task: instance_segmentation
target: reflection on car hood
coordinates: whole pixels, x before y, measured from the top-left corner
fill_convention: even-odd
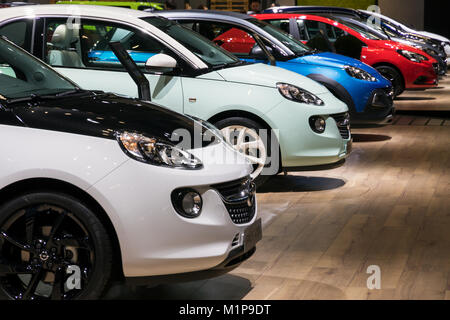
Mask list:
[[[276,83],[281,82],[291,84],[309,91],[310,93],[319,94],[329,92],[326,88],[318,83],[306,77],[290,71],[281,68],[260,63],[255,64],[250,64],[237,67],[221,69],[217,71],[226,81],[249,84],[250,85],[255,85],[276,88]]]
[[[296,63],[305,63],[313,65],[317,65],[321,66],[337,68],[342,68],[347,65],[359,68],[371,73],[373,73],[374,69],[366,64],[358,60],[348,57],[330,52],[320,52],[322,53],[313,54],[300,57],[290,60],[287,62]]]
[[[89,94],[80,96],[67,96],[63,98],[45,99],[30,103],[18,103],[11,105],[13,112],[26,126],[34,128],[100,137],[115,140],[117,131],[128,131],[137,132],[150,137],[155,137],[167,141],[171,141],[172,133],[178,129],[187,130],[193,138],[194,130],[194,124],[198,125],[197,129],[201,128],[198,132],[203,132],[207,129],[198,122],[191,118],[154,104],[133,99],[124,98],[113,94]]]

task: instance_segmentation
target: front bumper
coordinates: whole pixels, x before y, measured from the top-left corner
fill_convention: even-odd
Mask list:
[[[230,211],[225,205],[222,194],[215,188],[217,184],[247,177],[253,168],[247,163],[236,164],[204,163],[204,168],[200,170],[183,170],[159,167],[135,161],[129,160],[93,186],[89,191],[105,210],[110,218],[119,240],[124,277],[142,277],[194,272],[214,268],[225,260],[233,250],[242,245],[244,240],[242,234],[257,218],[257,202],[253,202],[255,213],[247,223],[233,222]],[[203,205],[200,216],[193,219],[186,218],[177,213],[172,204],[171,192],[179,188],[191,188],[201,194]],[[224,152],[214,147],[203,148],[212,156]],[[197,152],[196,156],[203,160],[203,156]],[[228,153],[237,154],[229,148]]]
[[[270,111],[267,116],[272,122],[272,128],[277,129],[281,152],[281,164],[282,168],[297,167],[316,166],[337,163],[348,156],[348,149],[347,147],[351,140],[351,135],[347,127],[338,126],[338,122],[335,120],[348,113],[348,106],[330,93],[326,93],[318,96],[324,101],[325,106],[314,106],[286,101]],[[317,133],[312,130],[309,121],[310,117],[316,117],[321,116],[325,121],[325,131],[322,133]]]
[[[405,80],[405,89],[425,89],[435,87],[438,85],[437,64],[434,67],[432,63],[412,63],[408,63],[408,67],[402,70]]]
[[[166,275],[142,277],[126,277],[125,279],[128,284],[133,285],[145,285],[152,286],[162,284],[183,282],[196,281],[220,276],[229,272],[238,267],[242,263],[250,258],[256,252],[256,247],[245,250],[244,246],[239,246],[231,251],[226,259],[218,265],[212,268],[198,271]]]
[[[363,111],[352,115],[352,123],[357,124],[386,124],[392,122],[395,113],[395,109],[393,99],[393,91],[391,87],[384,89],[377,89],[372,92]]]

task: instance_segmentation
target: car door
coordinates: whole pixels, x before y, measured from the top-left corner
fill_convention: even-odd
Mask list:
[[[168,107],[178,112],[183,112],[183,94],[181,78],[177,70],[168,74],[153,74],[145,71],[145,63],[147,59],[156,54],[163,53],[171,55],[178,61],[177,56],[168,48],[164,44],[145,33],[131,27],[116,23],[93,19],[81,19],[79,23],[74,23],[66,18],[50,18],[46,20],[43,34],[44,40],[43,59],[61,73],[66,76],[85,89],[106,91],[133,97],[138,97],[138,88],[130,76],[121,65],[109,46],[109,42],[120,41],[132,58],[145,74],[150,84],[152,101]]]

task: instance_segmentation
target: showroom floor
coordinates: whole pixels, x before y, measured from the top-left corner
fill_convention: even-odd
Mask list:
[[[345,166],[333,170],[295,173],[273,177],[258,193],[260,213],[263,219],[264,235],[254,256],[230,274],[211,280],[161,286],[150,289],[113,288],[108,296],[112,298],[222,299],[437,299],[450,298],[450,117],[444,113],[430,115],[402,113],[396,116],[393,125],[353,130],[354,149]],[[428,109],[439,110],[439,105],[450,110],[450,76],[440,83],[440,88],[423,92],[406,92],[397,104],[402,109]],[[368,290],[366,284],[368,276],[366,272],[368,265],[378,265],[381,270],[381,290]]]

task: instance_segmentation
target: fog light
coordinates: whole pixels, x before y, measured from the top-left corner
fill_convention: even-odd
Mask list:
[[[326,121],[322,117],[316,116],[317,117],[312,117],[309,119],[309,123],[312,130],[317,133],[322,133],[325,131],[326,125]]]
[[[198,216],[201,210],[202,206],[202,201],[201,197],[198,193],[194,192],[188,192],[188,193],[184,195],[182,202],[182,207],[184,211],[186,214],[194,216]]]
[[[192,189],[179,189],[172,192],[172,196],[171,197],[173,205],[178,214],[184,217],[189,218],[195,218],[199,216],[201,212],[202,208],[202,198],[200,194],[196,191]]]

